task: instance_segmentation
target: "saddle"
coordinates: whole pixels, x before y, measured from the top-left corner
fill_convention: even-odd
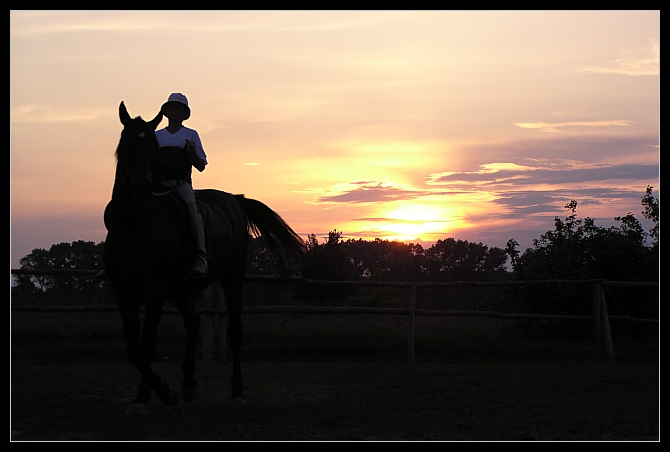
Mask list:
[[[179,223],[185,231],[191,240],[192,245],[195,250],[195,239],[193,236],[190,225],[189,212],[184,199],[176,193],[173,192],[167,195],[167,196],[176,213]],[[205,249],[207,254],[211,254],[209,248],[209,232],[207,217],[211,215],[211,211],[207,205],[201,202],[196,200],[196,207],[202,218],[205,238]]]
[[[164,197],[175,214],[178,223],[190,239],[194,249],[195,241],[190,227],[189,216],[189,212],[185,202],[181,196],[175,192],[164,194]],[[214,227],[214,231],[209,230],[208,224],[212,223],[212,212],[208,205],[204,204],[203,202],[197,201],[196,206],[203,219],[205,238],[206,251],[209,253],[210,232],[214,232],[215,236],[221,234],[220,227]],[[110,231],[114,228],[115,204],[114,200],[110,200],[105,208],[103,218],[106,229]]]

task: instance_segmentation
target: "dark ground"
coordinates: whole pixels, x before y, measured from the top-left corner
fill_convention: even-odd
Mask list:
[[[658,326],[633,327],[612,323],[616,361],[594,360],[591,330],[572,328],[546,335],[520,334],[508,320],[477,318],[416,318],[416,363],[407,364],[407,317],[383,315],[262,314],[245,316],[244,373],[248,406],[238,409],[229,404],[231,363],[197,361],[201,393],[199,400],[170,410],[153,398],[148,416],[129,415],[125,413],[139,378],[125,356],[118,313],[44,313],[12,312],[10,427],[12,441],[659,441],[659,365]],[[164,316],[155,369],[175,385],[179,383],[184,334],[178,316]]]

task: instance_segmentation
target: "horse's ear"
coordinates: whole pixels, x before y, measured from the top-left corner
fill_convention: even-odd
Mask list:
[[[119,106],[119,115],[121,123],[125,126],[126,125],[131,121],[131,118],[129,114],[123,101],[122,100]]]
[[[163,115],[162,112],[159,112],[155,118],[149,122],[149,124],[154,131],[163,119]]]

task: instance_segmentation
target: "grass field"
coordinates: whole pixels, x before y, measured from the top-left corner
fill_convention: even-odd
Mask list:
[[[124,413],[140,379],[126,357],[118,313],[49,313],[11,312],[11,440],[16,441],[659,441],[659,327],[611,324],[616,361],[595,361],[591,328],[587,326],[541,335],[521,334],[509,320],[478,318],[416,317],[415,364],[407,363],[407,317],[388,315],[257,314],[244,316],[243,374],[247,391],[247,407],[235,408],[229,403],[231,362],[197,360],[201,397],[195,402],[170,410],[153,398],[147,417]],[[155,369],[171,383],[179,385],[184,333],[179,316],[163,316]]]

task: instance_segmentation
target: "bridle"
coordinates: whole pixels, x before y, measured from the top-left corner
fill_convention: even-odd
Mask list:
[[[158,114],[153,120],[146,122],[141,117],[131,118],[123,102],[120,103],[119,110],[120,120],[124,127],[116,152],[117,164],[115,178],[115,193],[121,188],[135,203],[140,202],[147,195],[151,193],[151,174],[158,146],[158,142],[155,136],[155,130],[162,119],[162,113]]]

